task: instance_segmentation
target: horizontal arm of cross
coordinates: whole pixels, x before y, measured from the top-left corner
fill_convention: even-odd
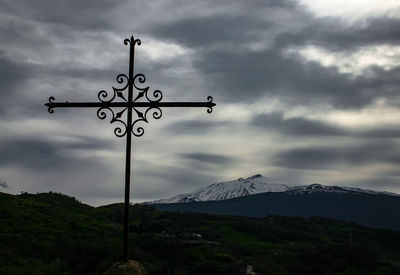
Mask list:
[[[45,104],[50,110],[57,107],[79,107],[77,108],[86,107],[102,108],[119,107],[129,108],[138,107],[148,107],[152,108],[169,107],[204,107],[211,108],[217,104],[210,102],[50,102]]]

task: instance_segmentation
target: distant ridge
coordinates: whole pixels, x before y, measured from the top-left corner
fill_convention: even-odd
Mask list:
[[[394,196],[400,196],[400,194],[390,192],[382,191],[377,191],[365,189],[350,187],[328,186],[315,183],[314,184],[301,186],[297,186],[289,188],[286,192],[296,194],[304,193],[302,194],[323,193],[331,193],[344,194],[355,193],[372,194],[379,195],[377,194],[382,194]]]

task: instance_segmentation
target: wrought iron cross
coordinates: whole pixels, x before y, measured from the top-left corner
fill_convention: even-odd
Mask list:
[[[49,113],[54,113],[54,108],[61,107],[87,107],[98,108],[97,113],[98,118],[103,119],[107,118],[107,110],[112,116],[110,123],[118,122],[122,124],[114,129],[114,132],[117,137],[124,137],[126,134],[126,159],[125,182],[124,223],[123,254],[123,260],[128,262],[128,231],[130,191],[131,153],[131,135],[138,137],[144,135],[144,130],[141,126],[137,126],[137,123],[142,122],[148,123],[148,114],[151,114],[154,119],[159,119],[162,115],[161,107],[206,107],[208,113],[211,113],[213,108],[216,104],[212,102],[213,98],[209,95],[206,102],[161,102],[163,96],[161,90],[154,90],[149,96],[149,87],[138,87],[146,81],[144,74],[134,74],[134,53],[135,45],[141,45],[141,40],[132,38],[123,40],[125,45],[130,45],[129,69],[129,76],[120,73],[116,78],[117,82],[123,86],[119,88],[112,87],[114,92],[109,95],[106,90],[101,90],[98,94],[98,98],[100,102],[56,102],[54,97],[49,97],[49,102],[44,105],[48,107]],[[122,93],[128,88],[128,98]],[[137,116],[137,119],[133,121],[133,110]],[[115,113],[112,108],[123,108]],[[143,112],[137,108],[148,108]],[[134,87],[138,92],[134,97]],[[121,118],[126,115],[126,122]],[[113,101],[116,99],[121,99],[118,101]]]

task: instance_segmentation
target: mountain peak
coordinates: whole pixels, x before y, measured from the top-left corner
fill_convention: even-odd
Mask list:
[[[289,185],[278,182],[270,182],[271,179],[264,177],[259,173],[248,178],[238,178],[237,180],[215,183],[198,189],[192,192],[175,196],[175,197],[153,201],[148,203],[152,204],[175,203],[194,201],[213,201],[231,199],[260,193],[271,192],[283,192],[289,189]]]

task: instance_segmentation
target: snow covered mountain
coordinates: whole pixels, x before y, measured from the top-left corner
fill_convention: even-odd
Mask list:
[[[376,191],[350,187],[328,186],[315,183],[310,185],[299,185],[277,182],[261,175],[257,174],[248,178],[240,178],[236,180],[217,183],[212,184],[208,186],[200,188],[192,192],[175,196],[174,197],[147,202],[144,204],[159,204],[182,203],[192,202],[215,201],[225,200],[229,199],[242,197],[261,193],[276,192],[286,192],[292,194],[303,194],[326,193],[347,194],[352,193],[375,194],[382,194],[400,196],[399,194],[393,193]]]
[[[353,188],[334,186],[326,186],[318,184],[313,184],[305,186],[300,186],[292,187],[283,192],[265,192],[231,199],[210,201],[156,204],[154,205],[157,209],[165,211],[193,212],[213,214],[214,215],[228,215],[258,217],[265,217],[270,215],[300,217],[323,217],[347,221],[351,221],[362,225],[400,230],[400,195],[394,193],[382,192]]]
[[[271,182],[272,180],[259,174],[246,178],[240,178],[236,180],[212,184],[208,186],[200,188],[192,192],[175,196],[171,198],[147,202],[147,204],[156,204],[175,203],[188,202],[211,201],[223,200],[240,197],[261,193],[272,192],[283,192],[294,186],[285,183]]]
[[[193,212],[206,213],[217,215],[230,215],[256,217],[265,217],[269,215],[305,217],[324,217],[355,222],[362,225],[400,230],[400,212],[395,210],[400,209],[400,194],[349,187],[320,185],[316,183],[308,185],[299,185],[282,183],[260,175],[255,175],[246,179],[240,178],[236,180],[212,184],[189,193],[176,196],[169,199],[164,199],[146,203],[153,204],[157,209],[165,211]]]

